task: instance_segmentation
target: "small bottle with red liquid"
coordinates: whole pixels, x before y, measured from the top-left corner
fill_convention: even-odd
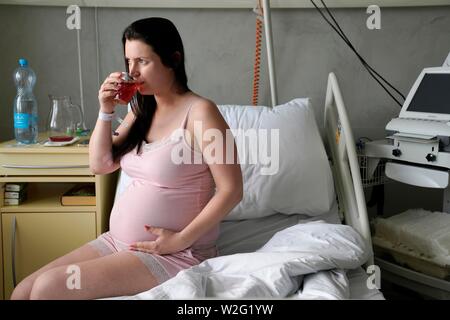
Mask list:
[[[122,72],[121,79],[122,77],[123,82],[118,84],[118,91],[115,97],[115,99],[121,100],[122,101],[126,103],[129,103],[134,95],[136,94],[138,87],[138,85],[134,80],[132,76],[125,72]]]

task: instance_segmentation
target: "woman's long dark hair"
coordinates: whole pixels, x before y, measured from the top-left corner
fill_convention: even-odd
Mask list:
[[[155,17],[143,19],[134,22],[125,29],[123,33],[122,40],[123,48],[125,53],[125,42],[128,40],[139,40],[149,45],[160,58],[164,65],[174,70],[176,81],[179,86],[186,91],[189,91],[185,67],[184,50],[182,40],[178,31],[173,23],[167,19]],[[156,108],[156,101],[153,95],[141,95],[138,91],[131,101],[131,108],[136,118],[129,132],[127,137],[121,145],[113,147],[113,157],[114,161],[121,158],[125,154],[131,151],[137,146],[137,153],[140,153],[143,142],[150,128],[151,124]],[[128,64],[125,59],[126,70],[129,71]],[[179,55],[174,54],[179,51]]]

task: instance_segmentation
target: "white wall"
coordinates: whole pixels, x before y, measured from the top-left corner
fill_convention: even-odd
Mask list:
[[[178,9],[82,8],[81,43],[84,101],[88,126],[93,127],[97,112],[97,93],[99,84],[109,72],[124,69],[120,39],[123,29],[133,20],[150,16],[165,16],[177,25],[185,43],[190,88],[220,103],[250,104],[254,48],[255,17],[250,9]],[[384,126],[390,118],[398,114],[399,109],[362,67],[353,54],[313,9],[273,9],[272,19],[280,103],[296,97],[311,96],[319,124],[321,124],[327,74],[333,70],[338,76],[356,136],[380,137],[384,135]],[[12,106],[15,90],[11,77],[19,57],[26,56],[37,74],[36,94],[39,103],[40,125],[43,130],[49,107],[48,94],[66,94],[72,96],[75,102],[80,103],[76,32],[66,29],[66,7],[20,6],[0,5],[1,52],[0,69],[3,79],[0,83],[0,118],[0,140],[12,138]],[[450,27],[450,7],[439,7],[381,8],[381,30],[367,30],[366,24],[367,15],[364,8],[335,9],[336,17],[356,47],[372,66],[406,94],[422,67],[441,65],[450,50],[448,34]],[[269,103],[269,93],[265,67],[263,58],[261,103]],[[96,38],[96,15],[98,34]],[[99,61],[96,56],[98,47]]]

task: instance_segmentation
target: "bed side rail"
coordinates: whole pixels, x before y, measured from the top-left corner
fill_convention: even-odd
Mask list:
[[[365,240],[368,247],[372,252],[372,245],[370,229],[365,199],[355,146],[355,142],[348,118],[345,106],[336,77],[334,73],[330,73],[328,79],[327,90],[325,104],[325,127],[326,137],[332,161],[332,167],[337,195],[340,208],[343,211],[345,223],[353,227]],[[371,252],[370,258],[367,262],[368,265],[373,264],[373,253]]]

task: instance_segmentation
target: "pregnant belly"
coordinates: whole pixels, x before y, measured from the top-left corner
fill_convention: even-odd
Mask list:
[[[145,225],[164,228],[175,231],[180,231],[191,222],[211,197],[195,191],[180,189],[173,189],[157,187],[148,183],[137,181],[133,181],[116,201],[112,210],[110,220],[110,231],[112,236],[119,240],[129,244],[138,241],[144,241],[155,240],[156,236],[145,230]]]

